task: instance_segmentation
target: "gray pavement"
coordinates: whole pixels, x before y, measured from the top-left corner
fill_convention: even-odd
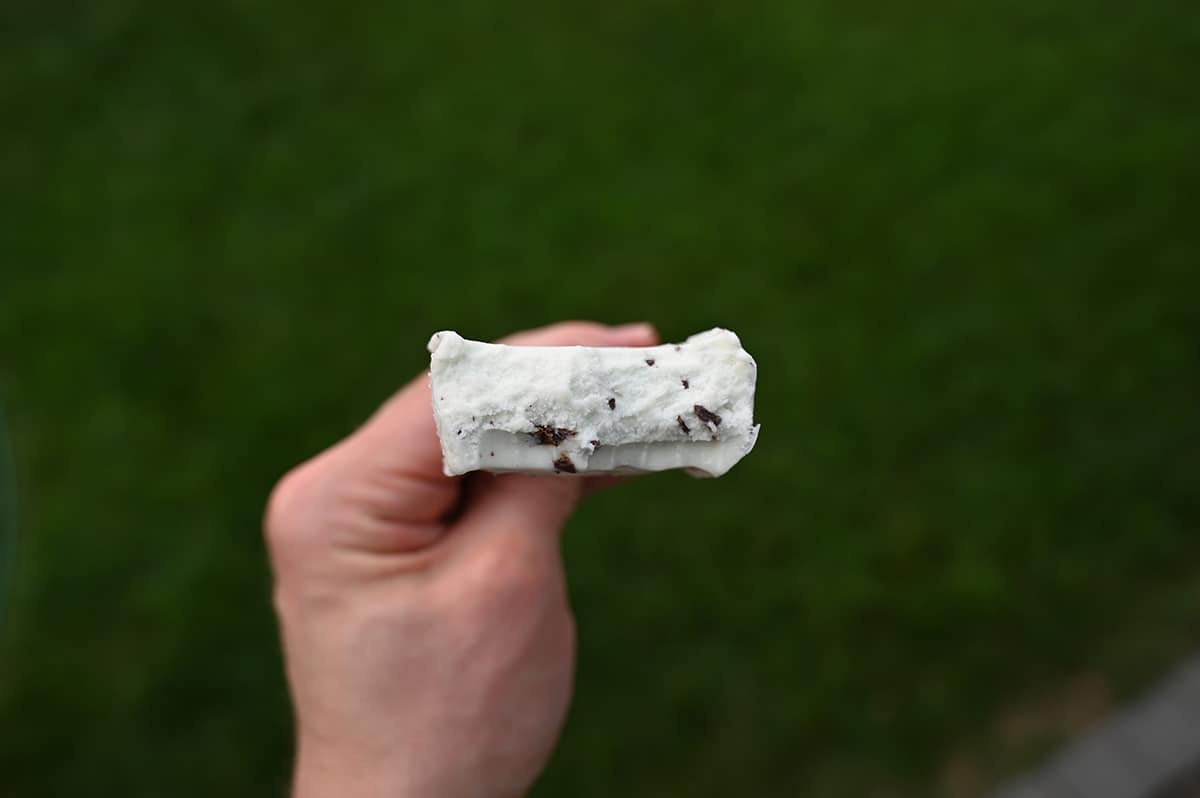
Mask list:
[[[1160,684],[1101,726],[1069,744],[1037,769],[1000,788],[990,798],[1200,798],[1200,656],[1196,656],[1176,669]]]

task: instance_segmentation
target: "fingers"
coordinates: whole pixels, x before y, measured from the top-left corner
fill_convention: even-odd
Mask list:
[[[568,321],[528,331],[519,332],[501,339],[499,343],[521,346],[596,346],[600,347],[619,346],[650,346],[658,343],[659,337],[653,325],[643,322],[612,326],[586,321]]]
[[[384,403],[352,437],[348,444],[358,458],[373,468],[422,481],[449,483],[442,470],[442,455],[432,411],[432,401],[428,371],[422,373]]]
[[[339,447],[340,480],[352,487],[361,509],[374,519],[400,527],[406,525],[429,525],[443,519],[457,506],[461,481],[443,476],[441,448],[434,423],[428,373],[423,373],[387,401],[366,423]],[[559,528],[581,495],[583,482],[571,479],[547,479],[511,476],[484,481],[485,489],[471,499],[504,519],[522,517],[539,529]],[[651,324],[640,323],[609,327],[595,322],[572,321],[514,334],[502,340],[506,344],[524,346],[649,346],[658,342],[658,334]]]
[[[511,474],[491,475],[482,473],[470,493],[470,498],[458,524],[457,532],[466,537],[478,532],[488,536],[494,530],[503,529],[553,538],[562,527],[583,494],[585,480],[566,476]]]

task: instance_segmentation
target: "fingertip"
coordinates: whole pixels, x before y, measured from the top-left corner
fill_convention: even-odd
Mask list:
[[[661,338],[655,326],[648,322],[636,322],[619,325],[609,328],[612,335],[621,341],[621,345],[636,346],[654,345],[660,342]]]
[[[488,476],[476,481],[462,519],[463,525],[494,525],[523,527],[535,530],[539,534],[560,529],[581,498],[584,487],[583,480],[574,477],[555,475],[501,474]]]
[[[640,322],[617,325],[607,325],[592,321],[566,321],[540,328],[518,332],[500,339],[500,343],[521,346],[596,346],[604,347],[623,346],[634,347],[655,345],[659,340],[659,335],[653,325],[647,322]]]
[[[606,326],[597,322],[573,320],[560,322],[538,328],[516,332],[499,339],[498,343],[520,346],[596,345],[596,342],[609,334]]]

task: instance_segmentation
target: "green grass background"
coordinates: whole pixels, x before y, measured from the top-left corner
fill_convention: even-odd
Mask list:
[[[709,484],[664,474],[595,500],[570,524],[565,550],[582,638],[577,698],[560,749],[536,792],[539,796],[865,796],[881,785],[925,795],[948,751],[982,736],[999,707],[1087,668],[1125,685],[1154,673],[1200,634],[1191,585],[1200,553],[1200,101],[1200,14],[1192,0],[1159,0],[1110,8],[1081,0],[750,3],[687,2],[363,4],[8,0],[0,9],[0,393],[13,441],[22,531],[0,641],[0,795],[277,796],[286,790],[290,729],[258,525],[265,494],[282,471],[344,434],[425,363],[427,334],[446,327],[480,339],[562,318],[653,319],[669,340],[718,324],[736,329],[759,362],[759,448],[728,477]]]

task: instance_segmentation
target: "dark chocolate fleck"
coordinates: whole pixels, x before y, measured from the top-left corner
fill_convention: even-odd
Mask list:
[[[708,410],[699,404],[694,405],[694,411],[701,420],[706,423],[711,423],[718,426],[721,424],[721,416]]]
[[[615,398],[609,398],[608,401],[608,405],[610,409],[610,410],[614,410],[616,402],[615,403]]]
[[[656,363],[654,359],[646,359],[645,361],[648,366],[652,366]]]
[[[539,445],[550,445],[557,446],[566,438],[575,436],[577,431],[565,428],[557,428],[552,425],[534,425],[536,431],[529,433]]]
[[[678,352],[681,351],[681,346],[677,344],[677,345],[674,346],[674,351]]]
[[[681,382],[684,389],[688,389],[690,387],[689,382],[690,381],[686,379],[682,379]]]
[[[456,433],[456,434],[461,436],[462,432],[461,428],[460,430],[459,428]]]
[[[490,454],[491,457],[494,457],[494,451],[491,451]]]
[[[590,444],[594,447],[599,447],[601,442],[597,439],[591,439]]]
[[[472,418],[472,422],[475,422],[476,420],[476,416],[472,415],[471,420]]]
[[[679,426],[685,434],[690,434],[690,429],[686,423],[683,419],[681,415],[677,415],[677,421]]]
[[[553,466],[556,472],[576,473],[576,467],[566,453],[564,453],[553,461]]]

